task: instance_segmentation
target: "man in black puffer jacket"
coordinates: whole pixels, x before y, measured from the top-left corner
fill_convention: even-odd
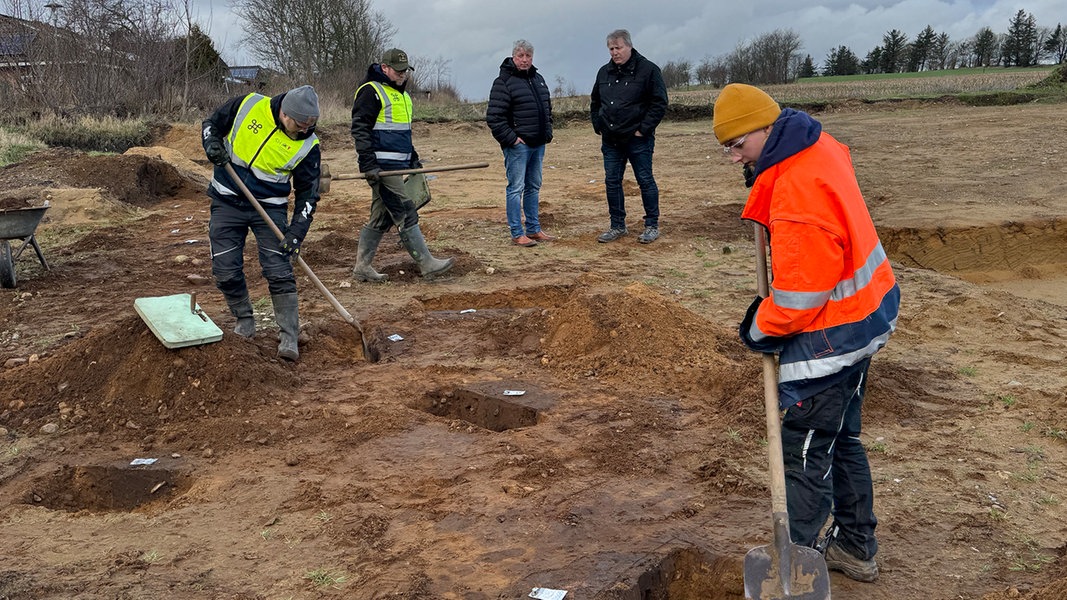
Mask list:
[[[601,136],[605,173],[605,186],[610,219],[610,229],[599,236],[598,241],[606,243],[627,235],[622,180],[626,162],[630,163],[641,192],[644,209],[644,230],[637,240],[645,244],[655,241],[659,235],[659,193],[652,169],[655,130],[666,113],[668,98],[660,68],[633,49],[629,32],[621,28],[606,36],[611,60],[599,70],[590,97],[590,114],[594,131]]]
[[[505,59],[500,67],[500,74],[493,82],[488,103],[486,121],[493,135],[502,148],[508,182],[506,190],[506,213],[511,236],[514,244],[527,247],[537,245],[538,241],[548,241],[555,238],[541,230],[539,219],[539,192],[542,181],[542,165],[545,147],[552,139],[551,94],[544,79],[533,65],[533,46],[525,40],[519,40],[514,43],[512,56]]]

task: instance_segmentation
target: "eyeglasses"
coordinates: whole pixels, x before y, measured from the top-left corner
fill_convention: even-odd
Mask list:
[[[749,134],[745,134],[739,138],[732,144],[724,144],[722,147],[724,154],[728,155],[735,150],[739,153]]]
[[[292,120],[296,129],[302,132],[307,130],[316,125],[318,119],[311,119],[307,121],[302,123],[295,120],[290,117]]]

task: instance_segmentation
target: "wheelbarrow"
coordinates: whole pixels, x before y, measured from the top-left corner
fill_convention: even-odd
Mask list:
[[[0,210],[0,285],[4,288],[14,288],[17,284],[14,262],[28,246],[33,248],[39,260],[46,270],[51,270],[35,237],[35,231],[49,206],[28,208]],[[17,250],[13,250],[11,242],[19,244]]]

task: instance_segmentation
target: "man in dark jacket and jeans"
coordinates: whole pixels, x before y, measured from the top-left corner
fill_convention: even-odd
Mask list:
[[[621,28],[609,34],[606,42],[612,59],[599,70],[591,95],[590,112],[594,131],[601,136],[605,173],[605,184],[610,220],[610,229],[599,236],[598,241],[606,243],[627,235],[622,181],[625,164],[629,161],[641,191],[644,208],[644,231],[637,240],[645,244],[655,241],[659,235],[659,193],[652,169],[655,130],[665,114],[668,104],[666,87],[659,67],[633,49],[629,32]]]
[[[552,138],[551,94],[544,79],[533,65],[533,46],[525,40],[519,40],[514,43],[512,56],[505,59],[500,67],[500,74],[493,82],[488,103],[486,120],[491,132],[502,148],[508,182],[506,190],[506,213],[511,236],[514,244],[527,247],[536,245],[538,241],[548,241],[554,238],[541,230],[539,220],[539,192],[542,181],[542,163],[546,145]],[[525,231],[523,225],[525,215]]]

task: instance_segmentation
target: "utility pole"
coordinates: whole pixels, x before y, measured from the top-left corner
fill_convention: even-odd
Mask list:
[[[60,43],[58,29],[58,11],[62,9],[64,5],[54,0],[43,6],[49,9],[52,23],[51,37],[52,41],[51,55],[48,62],[48,69],[52,74],[51,80],[46,87],[52,87],[52,91],[46,94],[53,98],[53,112],[58,114],[58,97],[62,94],[55,94],[55,91],[63,88],[63,81],[64,75],[60,58]]]

